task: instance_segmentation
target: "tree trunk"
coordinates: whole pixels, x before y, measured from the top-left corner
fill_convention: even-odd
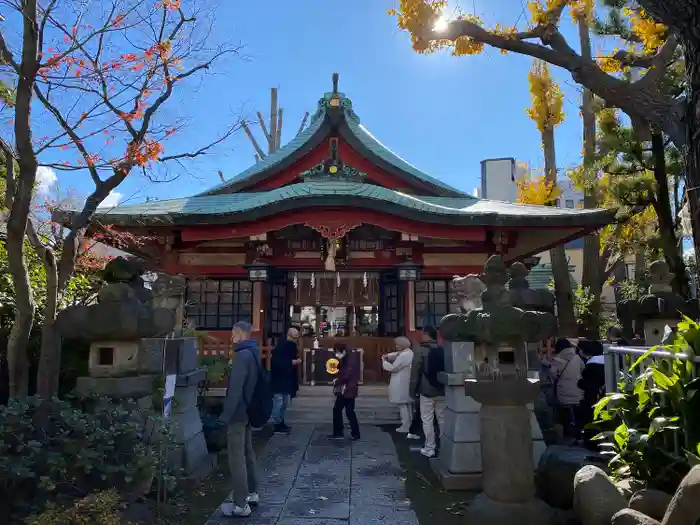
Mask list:
[[[685,114],[682,123],[685,127],[685,143],[683,148],[685,169],[685,185],[692,225],[696,269],[700,250],[700,0],[639,0],[643,8],[658,20],[669,26],[670,30],[678,36],[683,47],[687,81]],[[671,134],[677,146],[679,141]]]
[[[7,224],[7,241],[8,263],[16,298],[16,307],[15,318],[8,342],[8,365],[10,377],[10,397],[22,397],[28,395],[28,370],[27,347],[34,319],[35,304],[24,253],[25,230],[29,216],[32,195],[36,178],[37,162],[33,146],[31,128],[31,105],[34,83],[37,70],[37,4],[35,0],[23,1],[23,34],[21,59],[15,97],[15,116],[14,129],[19,168],[18,177],[14,176],[14,161],[8,158],[8,191],[7,200],[11,200],[10,212]]]
[[[8,266],[12,279],[15,295],[15,314],[7,345],[7,358],[9,374],[9,393],[10,397],[24,398],[28,395],[29,366],[27,354],[27,348],[33,324],[36,307],[34,300],[24,254],[24,227],[20,221],[13,221],[11,216],[7,228],[7,242]]]
[[[559,335],[563,337],[577,337],[577,326],[574,311],[573,296],[569,271],[569,267],[564,245],[560,245],[550,250],[550,257],[554,282],[559,328]],[[545,160],[545,172],[548,181],[556,185],[557,181],[556,156],[555,152],[554,129],[546,129],[542,134],[542,142]]]
[[[635,253],[635,265],[634,274],[632,277],[635,282],[640,284],[645,282],[646,269],[646,262],[644,248],[645,247],[639,246]]]
[[[689,289],[686,271],[674,225],[666,168],[665,148],[663,134],[653,129],[651,137],[652,152],[654,157],[654,175],[656,186],[656,198],[654,202],[654,209],[657,214],[661,246],[665,259],[674,275],[672,283],[673,289],[684,297],[689,298]]]
[[[56,333],[55,326],[59,294],[58,275],[55,256],[52,250],[44,248],[43,257],[47,280],[46,287],[47,294],[44,309],[44,319],[41,333],[42,337],[38,371],[37,376],[37,394],[44,399],[49,399],[58,394],[61,356],[60,336]]]
[[[687,95],[686,123],[687,127],[687,140],[685,150],[686,189],[692,223],[696,268],[698,267],[697,262],[700,255],[700,26],[693,30],[689,30],[684,41],[686,71],[688,84]],[[696,22],[700,22],[700,14],[694,18]]]
[[[603,277],[600,271],[600,235],[596,232],[584,237],[582,279],[581,286],[586,289],[594,296],[595,300],[591,306],[592,314],[585,319],[585,327],[586,335],[590,337],[597,337],[599,332],[600,310],[601,306],[600,301],[603,284]],[[583,160],[584,170],[594,170],[596,147],[596,124],[593,103],[593,93],[587,89],[583,90],[581,111],[583,124],[583,140],[584,156]],[[590,30],[585,20],[579,19],[578,24],[581,53],[584,59],[591,59],[591,49]],[[584,208],[589,209],[596,208],[598,205],[595,187],[589,189],[587,184],[584,194]]]

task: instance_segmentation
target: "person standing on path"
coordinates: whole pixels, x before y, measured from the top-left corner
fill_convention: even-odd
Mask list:
[[[434,419],[437,419],[439,430],[441,434],[444,426],[445,396],[445,387],[438,379],[439,373],[445,370],[444,348],[437,343],[437,330],[433,327],[425,327],[422,333],[423,340],[418,348],[414,353],[411,373],[410,392],[419,394],[419,399],[421,416],[425,438],[424,447],[419,450],[424,457],[433,458],[436,454],[436,438],[434,424]]]
[[[405,337],[398,337],[394,339],[396,351],[382,356],[382,363],[383,369],[391,373],[389,388],[389,399],[390,403],[398,405],[401,419],[401,426],[397,429],[397,433],[406,434],[410,431],[413,413],[413,399],[409,389],[410,385],[411,369],[413,358],[413,353],[410,340]]]
[[[273,397],[273,405],[272,418],[275,434],[289,434],[290,429],[285,423],[284,416],[291,399],[296,391],[296,366],[302,361],[297,358],[297,343],[300,335],[296,328],[289,328],[286,339],[280,340],[272,352],[270,371],[270,380]]]
[[[360,433],[358,421],[355,412],[355,401],[359,391],[360,370],[353,355],[350,355],[345,344],[339,343],[334,344],[335,355],[339,362],[339,369],[338,376],[333,383],[333,392],[336,397],[333,409],[333,433],[330,439],[343,439],[344,433],[342,415],[344,409],[350,426],[352,440],[360,440]]]
[[[261,353],[256,341],[251,338],[252,328],[248,322],[240,321],[233,326],[231,340],[235,352],[235,356],[229,376],[224,406],[219,419],[220,424],[227,425],[227,452],[232,481],[232,489],[231,497],[221,505],[220,510],[225,517],[249,517],[252,512],[251,505],[256,506],[259,502],[255,455],[252,445],[252,431],[248,417],[248,405],[254,394],[261,367]]]
[[[551,362],[553,372],[555,376],[556,412],[557,423],[556,427],[558,436],[564,445],[572,445],[580,439],[581,403],[584,397],[584,393],[579,384],[585,364],[578,354],[577,349],[568,339],[558,339],[555,345],[554,356]]]

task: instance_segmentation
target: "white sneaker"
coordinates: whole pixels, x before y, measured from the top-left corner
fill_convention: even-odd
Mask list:
[[[429,458],[430,458],[434,457],[436,454],[434,450],[432,450],[428,449],[424,447],[420,449],[421,456],[422,455]]]
[[[396,430],[397,433],[406,434],[410,431],[409,430],[404,428],[398,427]]]
[[[252,510],[248,503],[243,507],[241,507],[232,502],[223,502],[220,508],[221,513],[226,517],[248,517],[252,514]]]
[[[412,440],[420,440],[421,438],[419,435],[415,434],[409,432],[406,437],[407,439]]]
[[[249,505],[254,506],[255,506],[259,505],[260,497],[259,499],[259,494],[255,492],[248,495],[246,499],[246,501]]]

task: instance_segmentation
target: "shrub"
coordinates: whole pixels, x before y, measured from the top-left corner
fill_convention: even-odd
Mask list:
[[[119,498],[117,492],[112,490],[97,493],[77,501],[67,508],[53,505],[37,515],[33,516],[27,521],[27,525],[124,525],[119,512]]]
[[[24,400],[11,400],[6,407],[0,407],[0,505],[8,505],[0,510],[5,516],[20,517],[36,510],[39,502],[52,501],[61,504],[112,487],[120,491],[154,473],[155,458],[143,439],[143,421],[137,419],[134,407],[103,402],[96,404],[92,410],[87,411],[57,399],[43,402],[35,397]]]
[[[619,392],[607,395],[595,406],[593,426],[602,432],[597,436],[605,453],[611,455],[610,466],[616,479],[632,478],[643,482],[649,487],[673,493],[684,476],[693,465],[700,463],[700,399],[700,378],[696,378],[692,359],[700,348],[700,329],[696,323],[686,318],[679,326],[675,341],[662,349],[674,353],[684,353],[692,360],[668,359],[656,359],[635,378],[623,377],[619,385]],[[648,359],[655,346],[631,365],[630,372],[639,369]]]

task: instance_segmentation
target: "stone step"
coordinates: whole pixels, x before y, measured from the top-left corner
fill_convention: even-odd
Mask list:
[[[384,419],[400,420],[398,412],[377,411],[367,410],[356,410],[357,417],[372,417],[370,418],[378,417]],[[286,411],[287,417],[315,417],[320,414],[325,417],[333,413],[331,408],[327,410],[303,411]]]
[[[314,417],[301,417],[285,416],[285,422],[292,426],[296,424],[330,424],[332,421],[331,415],[329,414],[324,417],[317,415]],[[371,418],[358,415],[358,420],[361,425],[372,425],[376,426],[383,425],[400,425],[400,419],[382,418]]]
[[[325,400],[322,402],[317,402],[311,403],[305,400],[293,400],[291,404],[288,405],[289,409],[320,409],[334,406],[334,400]],[[387,403],[370,402],[364,401],[364,402],[357,400],[355,404],[355,408],[361,408],[384,409],[398,412],[398,406]]]

